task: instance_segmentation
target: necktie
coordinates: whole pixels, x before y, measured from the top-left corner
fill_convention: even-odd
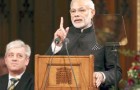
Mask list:
[[[15,84],[18,80],[19,82],[19,79],[13,78],[9,79],[11,80],[11,84],[8,89],[9,90],[14,90]]]

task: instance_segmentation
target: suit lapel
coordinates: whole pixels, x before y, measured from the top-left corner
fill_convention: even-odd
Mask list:
[[[15,90],[24,90],[25,87],[28,82],[29,77],[30,78],[27,72],[25,71],[21,78],[20,79],[19,83],[16,85]]]
[[[1,79],[0,86],[1,87],[0,90],[7,90],[8,84],[8,74],[4,75]]]

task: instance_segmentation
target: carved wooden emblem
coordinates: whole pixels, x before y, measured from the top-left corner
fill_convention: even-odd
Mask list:
[[[71,69],[67,67],[59,67],[61,68],[57,68],[56,75],[56,84],[72,84],[72,76]]]

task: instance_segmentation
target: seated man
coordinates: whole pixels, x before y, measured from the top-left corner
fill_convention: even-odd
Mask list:
[[[17,40],[10,42],[6,47],[5,58],[4,56],[5,63],[7,67],[8,71],[8,74],[6,74],[0,77],[0,90],[34,90],[34,79],[33,75],[26,71],[26,68],[29,63],[31,51],[30,47],[23,42],[24,41],[18,40]]]

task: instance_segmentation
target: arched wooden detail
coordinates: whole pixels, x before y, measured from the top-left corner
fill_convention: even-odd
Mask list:
[[[10,21],[10,17],[9,19],[10,15],[9,4],[9,0],[0,0],[0,56],[3,56],[4,55],[5,47],[5,43],[7,43],[10,38],[11,34],[10,31],[11,33],[9,25],[10,23],[9,24]]]
[[[23,40],[31,46],[32,46],[32,52],[34,49],[34,0],[17,0],[17,8],[18,6],[17,11],[17,16],[18,14],[17,19],[17,31],[18,35],[17,36],[18,38]]]
[[[34,28],[34,0],[17,0],[17,8],[18,6],[17,11],[18,12],[17,15],[18,15],[17,22],[17,34],[18,32],[17,36],[19,39],[23,39],[22,40],[30,45],[32,50],[32,54],[30,59],[31,59],[29,67],[30,70],[31,68],[31,72],[33,70],[34,62],[34,53],[35,55],[34,50],[34,43],[35,39],[34,34],[35,33]]]
[[[97,1],[95,6],[96,8],[96,14],[108,14],[108,12],[109,14],[108,9],[106,5],[108,4],[106,4],[106,0],[98,0],[98,3]]]
[[[26,15],[31,21],[32,23],[33,21],[34,17],[33,19],[34,13],[33,9],[34,11],[34,5],[32,4],[34,4],[33,0],[20,0],[22,1],[18,3],[22,3],[19,5],[20,10],[19,8],[19,21],[21,22],[24,17],[25,19]]]
[[[122,49],[126,49],[126,51],[130,50],[134,51],[132,50],[136,50],[137,44],[136,46],[137,40],[137,33],[136,35],[137,31],[137,23],[136,25],[137,18],[136,20],[137,15],[136,12],[137,14],[136,9],[137,11],[136,2],[137,4],[136,0],[133,2],[130,0],[117,0],[116,13],[121,14],[123,16],[125,24],[125,28],[127,36],[128,42],[128,43],[125,47],[121,47]],[[120,62],[123,70],[123,79],[127,79],[127,72],[130,66],[131,66],[131,62],[135,59],[133,57],[127,56],[126,56],[122,54],[120,58]]]
[[[1,0],[0,5],[0,15],[3,15],[5,19],[6,18],[7,18],[9,14],[9,7],[8,6],[10,5],[7,5],[8,0]],[[2,20],[2,17],[1,18]]]
[[[121,0],[120,2],[118,1],[120,3],[117,7],[121,15],[129,17],[131,16],[131,12],[129,2],[129,0]]]

